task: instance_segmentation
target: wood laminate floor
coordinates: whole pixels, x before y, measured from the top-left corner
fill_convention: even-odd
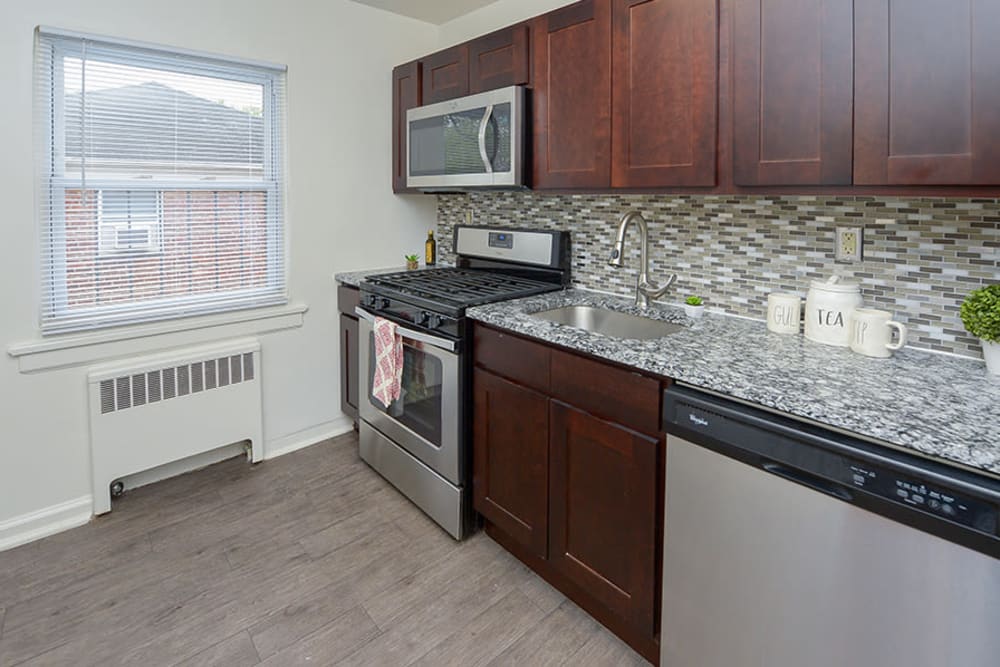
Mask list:
[[[0,554],[0,665],[268,665],[647,665],[637,654],[481,533],[460,544],[450,538],[357,457],[357,439],[352,433],[253,467],[240,458],[130,492],[115,502],[113,512],[86,525]]]

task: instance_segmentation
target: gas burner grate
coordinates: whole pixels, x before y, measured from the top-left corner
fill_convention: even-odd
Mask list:
[[[379,275],[367,277],[367,282],[375,286],[456,308],[467,307],[503,299],[512,299],[558,289],[549,283],[485,271],[473,271],[456,268],[439,268]]]

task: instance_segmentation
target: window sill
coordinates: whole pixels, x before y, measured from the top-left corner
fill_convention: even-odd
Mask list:
[[[187,319],[174,320],[91,333],[65,335],[52,338],[11,344],[7,350],[9,356],[17,359],[21,374],[87,364],[110,358],[147,353],[152,350],[198,343],[223,338],[259,334],[301,327],[309,306],[302,304],[289,304],[281,306],[232,312]]]

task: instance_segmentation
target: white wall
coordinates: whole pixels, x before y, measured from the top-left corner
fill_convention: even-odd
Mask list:
[[[448,22],[441,25],[439,31],[439,47],[443,48],[460,43],[495,30],[545,13],[549,11],[572,3],[577,0],[499,0],[499,1]]]
[[[390,190],[390,73],[392,66],[435,50],[439,33],[435,27],[343,0],[175,0],[165,3],[118,0],[4,0],[0,6],[0,83],[5,91],[0,109],[0,197],[3,206],[0,268],[0,346],[40,338],[37,328],[38,261],[33,190],[32,103],[33,28],[42,25],[282,63],[288,65],[288,210],[291,301],[309,305],[303,327],[262,335],[265,445],[284,446],[345,426],[339,407],[338,335],[333,272],[399,263],[404,252],[420,252],[426,230],[434,225],[435,203],[433,197],[396,197]],[[49,507],[79,507],[90,495],[85,366],[23,374],[15,360],[0,352],[0,543],[18,530],[44,523]],[[221,331],[210,329],[148,339],[142,345],[150,349],[218,338]],[[127,348],[123,345],[110,353],[121,355]]]

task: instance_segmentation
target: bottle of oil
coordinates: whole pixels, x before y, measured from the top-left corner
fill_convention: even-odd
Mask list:
[[[436,264],[436,243],[433,230],[429,230],[427,239],[425,243],[425,264],[428,266],[432,266]]]

